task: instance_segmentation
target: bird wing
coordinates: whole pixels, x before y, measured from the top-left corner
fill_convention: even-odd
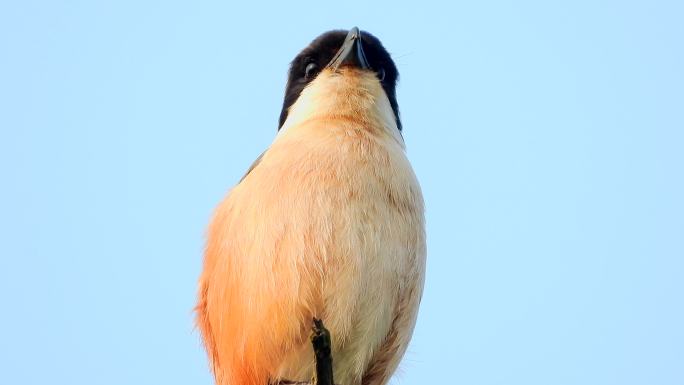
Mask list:
[[[259,155],[256,159],[251,165],[246,172],[242,177],[238,183],[242,182],[250,173],[261,161],[264,155],[268,149],[267,149]]]

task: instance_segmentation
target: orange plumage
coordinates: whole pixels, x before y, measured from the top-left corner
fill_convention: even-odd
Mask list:
[[[404,152],[404,146],[387,97],[375,74],[350,68],[337,71],[325,69],[308,85],[290,108],[287,120],[271,146],[248,174],[228,195],[218,207],[210,224],[197,306],[197,320],[218,385],[264,385],[280,379],[306,381],[311,378],[312,358],[308,338],[312,317],[322,318],[332,335],[334,367],[337,382],[346,385],[377,385],[386,383],[406,349],[414,326],[423,283],[425,255],[425,240],[422,197],[419,186]]]

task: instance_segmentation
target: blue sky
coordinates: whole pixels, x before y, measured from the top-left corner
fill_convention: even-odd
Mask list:
[[[0,304],[0,384],[211,384],[211,376],[191,319],[205,227],[212,209],[274,137],[289,60],[321,31],[357,25],[377,35],[394,56],[402,76],[398,92],[408,153],[423,187],[427,206],[429,255],[426,289],[414,338],[395,383],[403,384],[684,384],[684,94],[683,5],[675,1],[469,2],[445,4],[421,1],[407,7],[388,2],[237,3],[219,2],[57,2],[15,1],[0,4]]]

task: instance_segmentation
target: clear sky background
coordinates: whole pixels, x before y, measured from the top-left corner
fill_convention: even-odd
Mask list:
[[[395,383],[402,384],[535,385],[574,384],[684,384],[684,6],[678,1],[492,1],[437,3],[422,0],[406,7],[393,2],[248,2],[3,1],[0,11],[0,384],[212,384],[207,364],[192,318],[205,227],[212,209],[274,137],[289,60],[323,30],[358,26],[377,35],[394,56],[402,76],[398,90],[408,153],[423,187],[427,206],[429,249],[426,289],[414,338]]]

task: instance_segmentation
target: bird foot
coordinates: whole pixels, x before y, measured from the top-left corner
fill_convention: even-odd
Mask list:
[[[332,356],[331,351],[331,340],[330,333],[324,326],[322,320],[315,318],[313,320],[312,333],[310,338],[314,352],[314,364],[315,370],[311,385],[334,385],[333,376]]]
[[[333,379],[331,345],[331,339],[330,332],[324,326],[322,320],[315,318],[313,320],[312,332],[310,338],[314,352],[314,372],[312,380],[308,382],[282,379],[272,385],[335,385]]]

